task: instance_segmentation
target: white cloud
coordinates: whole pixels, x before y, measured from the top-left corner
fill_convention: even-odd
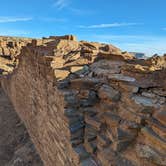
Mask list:
[[[32,20],[32,18],[28,17],[1,17],[0,15],[0,23],[4,23],[15,22],[28,21]]]
[[[67,8],[70,9],[68,10],[75,14],[78,15],[90,15],[95,13],[95,11],[91,10],[87,10],[76,8],[71,7]]]
[[[46,17],[42,17],[44,18],[39,18],[39,20],[49,22],[66,22],[68,20],[64,18],[56,18]]]
[[[125,50],[133,52],[132,51],[147,53],[146,54],[147,56],[151,56],[157,53],[157,54],[162,55],[166,53],[166,50],[165,45],[166,39],[165,42],[163,41],[148,42],[140,43],[114,43],[122,49]]]
[[[69,4],[69,0],[56,0],[56,2],[52,5],[58,8],[57,9],[61,10],[62,9],[68,6]]]
[[[9,30],[4,29],[6,30],[0,29],[0,36],[17,36],[28,35],[30,32],[23,30],[19,30],[11,29],[12,30],[8,29]]]
[[[139,23],[112,23],[110,24],[104,24],[90,25],[88,26],[80,25],[79,28],[93,29],[98,28],[110,28],[117,27],[130,26],[139,25]]]
[[[86,10],[78,8],[72,6],[72,1],[70,0],[56,0],[54,4],[53,3],[53,7],[55,7],[59,10],[61,10],[65,8],[66,10],[67,8],[67,11],[71,12],[77,15],[86,15],[89,14],[87,15],[92,14],[96,13],[92,10]]]
[[[136,43],[137,42],[142,42],[142,43],[146,42],[150,42],[163,41],[165,43],[164,41],[166,41],[166,36],[157,36],[153,35],[155,36],[143,35],[113,35],[107,34],[109,35],[104,34],[106,35],[93,35],[92,37],[97,40],[101,40],[100,39],[107,41],[107,42],[116,41],[122,42],[127,41]]]
[[[147,54],[147,56],[150,56],[156,53],[160,55],[166,53],[166,36],[157,36],[139,35],[109,35],[111,34],[105,35],[98,35],[94,34],[96,35],[83,36],[81,37],[80,35],[80,38],[88,40],[92,41],[96,41],[104,43],[110,43],[116,46],[125,51],[138,52],[143,52]]]

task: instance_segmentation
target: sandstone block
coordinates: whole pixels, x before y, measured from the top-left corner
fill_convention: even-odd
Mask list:
[[[62,80],[66,78],[66,76],[67,78],[70,73],[69,71],[65,70],[60,70],[56,69],[55,71],[54,69],[54,73],[55,77],[59,80]]]
[[[98,94],[100,99],[106,99],[114,101],[119,101],[120,99],[120,92],[119,92],[111,87],[112,86],[104,85],[99,89]]]
[[[85,120],[86,123],[94,127],[95,129],[100,130],[101,123],[97,118],[93,117],[86,117]]]
[[[103,120],[102,121],[108,125],[109,127],[110,125],[110,128],[118,126],[119,123],[121,119],[119,116],[110,112],[105,112],[107,113],[103,113],[102,118],[103,116]]]
[[[158,135],[150,128],[149,127],[145,127],[141,129],[142,134],[144,135],[147,141],[148,142],[152,145],[156,146],[155,147],[159,146],[159,148],[161,148],[166,149],[166,141],[163,139]]]
[[[165,126],[166,126],[166,110],[162,110],[164,111],[156,112],[156,115],[155,113],[154,118],[156,118],[159,122]]]

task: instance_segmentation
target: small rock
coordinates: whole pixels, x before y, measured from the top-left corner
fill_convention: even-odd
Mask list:
[[[70,72],[66,70],[62,70],[56,69],[55,71],[54,69],[54,74],[57,79],[58,80],[62,80],[66,78],[70,73]]]
[[[119,92],[111,87],[112,86],[104,85],[99,89],[98,94],[100,99],[106,99],[114,101],[119,101],[121,96],[120,93],[121,92]]]
[[[155,107],[160,106],[156,104],[155,105],[153,99],[142,96],[135,95],[131,98],[138,104],[142,104],[144,106],[148,106]]]
[[[79,71],[83,69],[83,66],[72,66],[70,69],[71,72],[74,73]]]
[[[82,129],[84,127],[84,123],[80,121],[78,121],[78,122],[71,125],[70,124],[70,129],[71,133],[74,133],[80,129]]]
[[[166,126],[166,111],[162,110],[164,111],[157,112],[156,115],[155,113],[153,117],[157,119],[159,122],[165,126]]]
[[[92,141],[92,140],[96,139],[98,131],[90,125],[86,124],[85,129],[85,134],[84,138],[88,140],[88,141]]]
[[[130,82],[134,82],[137,80],[135,78],[127,76],[125,76],[121,74],[112,74],[107,77],[110,79],[122,81]]]
[[[128,140],[124,140],[122,141],[117,141],[113,142],[112,147],[114,151],[118,151],[119,152],[125,150],[131,143],[132,142]]]
[[[100,130],[101,123],[100,122],[97,118],[91,117],[86,117],[85,120],[86,123],[92,126],[98,130]]]
[[[155,98],[155,94],[146,92],[142,92],[142,96],[148,97],[151,98]]]
[[[103,123],[104,121],[108,126],[113,127],[117,126],[119,123],[121,119],[119,116],[114,114],[110,112],[107,112],[102,115],[103,119]]]

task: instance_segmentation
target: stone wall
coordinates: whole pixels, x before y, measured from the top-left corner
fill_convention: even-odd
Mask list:
[[[29,166],[27,165],[36,166],[43,166],[43,164],[39,156],[36,152],[36,150],[33,144],[30,139],[29,135],[24,125],[21,120],[18,116],[13,107],[9,99],[4,92],[0,85],[0,166],[22,166],[20,165]]]
[[[111,45],[96,43],[92,43],[83,41],[79,42],[73,36],[65,37],[57,37],[45,38],[42,40],[34,41],[30,44],[22,49],[19,60],[19,65],[12,74],[5,76],[1,82],[4,89],[10,98],[13,104],[15,109],[24,121],[32,139],[43,161],[46,166],[73,165],[95,166],[98,165],[109,166],[107,165],[124,166],[128,165],[135,166],[146,166],[165,165],[166,149],[165,122],[166,94],[166,80],[162,79],[166,77],[165,62],[165,55],[162,58],[156,57],[146,60],[139,60],[127,53],[123,53],[117,48]]]
[[[27,45],[32,42],[32,39],[28,38],[9,37],[6,37],[0,36],[0,77],[3,73],[3,75],[8,74],[8,73],[13,71],[13,70],[16,66],[18,64],[17,57],[20,54],[22,47]]]
[[[33,141],[34,142],[41,157],[46,165],[51,166],[55,165],[55,163],[59,163],[61,165],[74,165],[72,161],[69,157],[70,152],[69,151],[71,145],[67,142],[66,135],[68,134],[68,130],[67,125],[62,118],[63,110],[63,100],[56,87],[54,84],[53,75],[49,66],[48,65],[50,60],[45,57],[41,57],[30,52],[30,50],[26,50],[27,53],[19,65],[19,69],[11,78],[7,79],[2,83],[13,104],[15,109],[24,121]]]

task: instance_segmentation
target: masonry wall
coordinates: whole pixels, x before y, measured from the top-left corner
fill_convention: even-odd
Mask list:
[[[71,165],[75,165],[72,160],[70,150],[71,148],[67,138],[66,138],[69,133],[66,122],[62,119],[63,115],[63,100],[55,85],[53,77],[53,73],[50,67],[50,59],[33,53],[27,48],[22,52],[26,54],[21,58],[19,66],[19,70],[16,69],[13,75],[7,78],[2,81],[2,85],[11,100],[13,104],[15,109],[18,113],[21,118],[25,123],[32,140],[34,143],[45,165],[48,166],[65,165],[63,166]]]
[[[95,166],[99,165],[106,166],[148,166],[165,165],[166,146],[165,125],[166,91],[165,80],[161,81],[166,76],[165,67],[165,57],[144,61],[135,59],[131,56],[113,50],[114,47],[102,44],[72,41],[64,39],[57,39],[42,46],[37,46],[37,41],[26,47],[24,47],[19,58],[20,63],[18,67],[11,75],[5,76],[2,81],[2,85],[12,102],[16,110],[24,122],[37,149],[43,161],[46,166],[72,166],[76,165],[91,166]],[[156,65],[151,65],[153,61]]]

